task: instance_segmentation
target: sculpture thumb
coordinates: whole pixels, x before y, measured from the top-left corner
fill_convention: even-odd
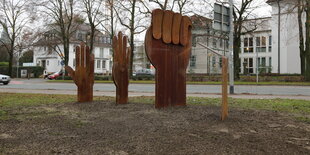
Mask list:
[[[69,73],[73,80],[75,80],[75,71],[69,66],[65,66],[65,70]]]

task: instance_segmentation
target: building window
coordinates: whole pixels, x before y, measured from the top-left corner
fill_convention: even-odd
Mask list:
[[[256,37],[256,52],[261,52],[261,38],[260,37]]]
[[[220,41],[220,48],[223,48],[223,40],[222,39],[218,40]]]
[[[49,60],[47,60],[46,63],[47,66],[49,66]]]
[[[262,48],[261,46],[261,52],[266,52],[266,37],[262,36],[261,40],[261,44]]]
[[[74,57],[73,62],[73,67],[77,66],[76,65],[76,59]]]
[[[192,55],[190,59],[190,66],[191,68],[196,67],[196,55]]]
[[[269,67],[273,66],[272,65],[272,59],[273,58],[269,57]]]
[[[266,59],[267,58],[263,57],[261,59],[261,67],[264,67],[265,69],[266,65]]]
[[[113,54],[113,49],[111,47],[109,50],[109,55],[112,56]]]
[[[244,58],[245,67],[247,68],[244,68],[248,70],[247,73],[253,73],[254,69],[253,71],[253,58]]]
[[[269,50],[268,48],[269,52],[272,52],[272,36],[269,36]]]
[[[102,68],[105,69],[106,67],[106,61],[104,59],[102,62]]]
[[[222,57],[220,57],[219,60],[219,65],[221,69],[222,67]]]
[[[97,60],[97,69],[100,69],[101,65],[101,60]]]
[[[102,58],[104,57],[104,48],[100,48],[100,50],[99,57]]]
[[[216,57],[214,55],[212,58],[212,67],[216,67]]]
[[[262,36],[263,37],[256,37],[256,52],[266,52],[266,37]]]
[[[253,38],[244,38],[244,53],[253,53]]]
[[[78,40],[81,40],[79,41],[83,40],[83,36],[82,33],[78,33]]]
[[[213,47],[216,48],[217,48],[217,39],[215,38],[213,38]]]

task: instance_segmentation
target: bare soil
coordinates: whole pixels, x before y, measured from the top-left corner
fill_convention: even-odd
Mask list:
[[[72,103],[24,108],[9,112],[12,114],[16,113],[16,117],[7,119],[0,120],[0,154],[106,154],[111,155],[144,154],[166,154],[170,155],[177,154],[267,154],[310,154],[310,124],[293,119],[293,117],[286,114],[269,111],[246,110],[234,108],[230,109],[228,120],[220,121],[220,107],[211,106],[191,105],[181,108],[173,108],[157,110],[153,105],[132,103],[125,105],[116,105],[113,103],[94,102],[92,103],[82,104]]]

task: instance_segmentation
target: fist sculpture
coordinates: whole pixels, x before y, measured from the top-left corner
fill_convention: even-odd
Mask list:
[[[146,53],[153,66],[155,67],[156,71],[155,107],[158,108],[172,106],[186,106],[186,70],[188,65],[192,43],[191,42],[191,29],[192,25],[191,21],[188,16],[183,16],[179,13],[175,13],[171,11],[157,9],[152,12],[152,20],[151,27],[147,30],[145,38],[145,47]]]
[[[120,31],[117,38],[115,35],[113,38],[113,48],[114,52],[113,63],[113,69],[112,74],[114,83],[116,87],[116,103],[119,104],[126,104],[128,101],[128,86],[129,82],[128,69],[131,52],[130,48],[127,48],[127,36],[123,36],[123,35]]]
[[[93,101],[93,94],[94,74],[94,55],[90,53],[90,50],[88,46],[87,46],[83,43],[81,43],[80,46],[76,46],[76,57],[75,55],[76,61],[76,67],[75,71],[69,66],[65,66],[66,71],[68,72],[74,81],[78,88],[78,102],[89,102]]]

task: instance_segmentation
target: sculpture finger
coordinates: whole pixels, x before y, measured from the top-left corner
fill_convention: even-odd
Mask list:
[[[76,63],[77,68],[79,65],[80,67],[80,58],[81,60],[80,55],[80,46],[76,46],[76,52],[75,57],[76,61],[75,59]]]
[[[187,67],[188,65],[191,53],[192,43],[192,38],[191,40],[192,33],[190,30],[188,33],[188,37],[189,35],[190,37],[188,44],[184,47],[183,55],[184,59],[183,58],[184,62],[184,66]]]
[[[126,64],[127,60],[126,62],[127,50],[127,36],[123,36],[122,40],[123,39],[122,47],[123,45],[122,50],[123,50],[122,53],[122,57],[121,60],[122,58],[122,63]]]
[[[80,66],[85,67],[86,67],[85,62],[85,49],[86,51],[85,44],[83,43],[81,43],[81,47],[80,54],[81,55],[80,58],[81,59],[80,62]]]
[[[191,36],[189,36],[189,31],[191,31],[192,23],[189,17],[187,16],[183,16],[182,19],[181,23],[180,38],[180,43],[184,46],[186,46],[189,42],[189,41],[191,38]]]
[[[121,62],[122,61],[121,58],[123,50],[123,38],[122,40],[123,36],[123,35],[121,31],[118,33],[118,40],[117,45],[118,49],[117,56],[117,61]]]
[[[127,50],[126,63],[127,66],[130,66],[130,63],[129,65],[130,61],[132,52],[130,47],[128,47]]]
[[[176,15],[175,13],[173,17],[172,32],[172,40],[173,44],[179,44],[180,42],[180,29],[182,17],[182,15],[178,13],[176,13]]]
[[[85,49],[85,61],[86,59],[85,63],[86,69],[89,69],[90,65],[91,58],[90,57],[91,54],[89,46],[86,46]]]
[[[89,57],[89,67],[88,65],[89,71],[89,75],[93,75],[94,73],[94,61],[95,57],[94,59],[94,54],[90,54]]]
[[[145,43],[144,41],[145,46],[145,50],[148,58],[153,65],[155,63],[155,61],[152,56],[153,45],[152,44],[153,37],[152,36],[152,25],[151,27],[147,29],[145,37]]]
[[[172,30],[173,14],[175,14],[171,11],[167,10],[165,12],[164,10],[163,23],[162,29],[162,34],[163,42],[168,44],[171,43],[172,39]]]
[[[152,16],[152,24],[151,22],[152,28],[152,33],[154,38],[157,39],[161,39],[162,35],[162,26],[164,11],[160,9],[155,9],[154,11],[153,9]]]
[[[65,66],[65,70],[69,73],[72,78],[73,80],[75,76],[75,71],[69,66]]]
[[[117,57],[118,53],[117,55],[118,49],[118,45],[117,47],[118,41],[117,36],[114,36],[113,39],[113,46],[112,44],[113,48],[113,53],[114,51],[113,56],[113,62],[117,62]]]

